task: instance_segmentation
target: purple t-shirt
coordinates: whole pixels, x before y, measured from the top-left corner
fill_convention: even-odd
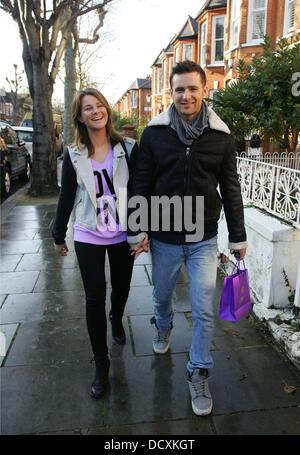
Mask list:
[[[113,151],[111,147],[104,161],[100,163],[90,158],[94,173],[96,190],[97,208],[97,226],[96,230],[91,230],[84,227],[75,222],[74,227],[74,240],[81,242],[101,245],[105,245],[119,243],[127,240],[127,234],[125,231],[121,231],[115,204],[116,197],[113,186]]]

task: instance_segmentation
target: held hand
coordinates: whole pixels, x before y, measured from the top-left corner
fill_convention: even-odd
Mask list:
[[[230,252],[231,254],[235,254],[234,255],[237,260],[243,260],[246,254],[246,252],[247,248],[244,248],[239,250],[231,249]]]
[[[135,261],[138,257],[143,251],[148,252],[148,236],[146,233],[146,236],[144,240],[140,242],[133,244],[130,245],[131,255],[134,255],[134,259]]]
[[[54,249],[62,256],[67,256],[67,254],[69,251],[66,243],[62,244],[63,245],[58,245],[54,243]]]

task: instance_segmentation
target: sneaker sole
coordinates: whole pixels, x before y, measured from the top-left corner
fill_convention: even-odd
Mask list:
[[[169,349],[169,344],[163,349],[158,349],[154,347],[154,344],[153,347],[153,351],[158,354],[165,354]]]
[[[190,402],[192,403],[192,408],[194,413],[199,416],[209,415],[211,413],[212,409],[212,403],[211,405],[208,409],[200,410],[195,407],[193,403],[194,402]]]

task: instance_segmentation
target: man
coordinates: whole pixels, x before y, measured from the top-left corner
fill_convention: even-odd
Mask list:
[[[203,237],[193,240],[183,225],[178,231],[178,222],[182,216],[182,212],[176,214],[176,208],[170,209],[170,229],[166,231],[160,226],[158,230],[147,231],[151,236],[152,268],[154,315],[151,321],[154,330],[153,349],[155,353],[164,354],[169,350],[169,339],[173,324],[172,295],[182,264],[185,263],[190,283],[190,299],[193,318],[193,333],[190,351],[190,359],[187,365],[187,378],[190,390],[193,411],[198,415],[208,415],[212,409],[212,400],[208,385],[208,370],[214,366],[210,350],[214,327],[214,316],[213,305],[216,285],[217,265],[217,229],[220,212],[223,203],[229,234],[229,248],[243,259],[245,255],[247,246],[241,194],[237,174],[234,141],[227,126],[202,99],[208,94],[205,73],[199,65],[190,61],[179,62],[174,68],[170,76],[170,85],[173,102],[167,110],[150,121],[141,138],[131,196],[139,195],[145,197],[150,204],[154,196],[179,196],[183,203],[183,212],[185,213],[185,204],[189,203],[194,222],[199,214],[195,200],[201,195],[204,199]],[[146,233],[130,230],[130,216],[133,211],[129,209],[129,234],[128,241],[136,258],[140,252],[148,250]],[[163,215],[161,210],[159,215],[161,223]],[[222,200],[217,189],[218,185],[221,193]],[[186,203],[185,196],[191,196]]]

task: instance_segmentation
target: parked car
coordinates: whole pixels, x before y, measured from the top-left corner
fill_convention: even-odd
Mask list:
[[[55,138],[56,142],[56,153],[57,157],[61,156],[63,153],[63,134],[62,129],[61,116],[57,115],[54,115]],[[19,128],[33,128],[32,117],[32,113],[30,112],[25,115],[25,116]]]
[[[19,139],[16,133],[10,125],[4,121],[0,121],[0,158],[1,180],[1,196],[8,196],[11,189],[11,180],[17,177],[27,183],[30,179],[32,164],[30,155],[25,146],[25,142]]]
[[[32,127],[18,126],[13,126],[12,128],[15,130],[20,141],[24,141],[27,149],[30,154],[32,161],[32,154],[33,134],[33,129]]]

